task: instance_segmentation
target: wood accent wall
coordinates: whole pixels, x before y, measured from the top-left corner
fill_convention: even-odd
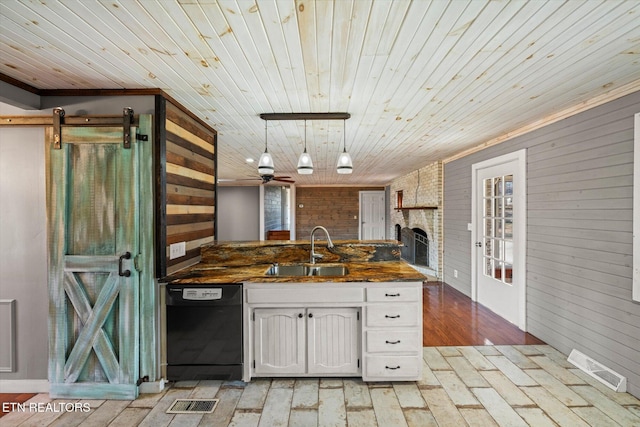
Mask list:
[[[216,231],[216,167],[217,135],[216,131],[176,105],[162,98],[159,112],[163,126],[160,146],[161,158],[159,163],[163,173],[158,174],[160,220],[164,222],[158,225],[159,233],[159,276],[165,276],[199,261],[201,245],[214,242]],[[170,244],[186,242],[186,255],[170,260]]]
[[[349,239],[358,239],[359,223],[359,191],[383,191],[384,187],[296,187],[296,239],[307,240],[314,226],[321,225],[327,228],[333,240]]]

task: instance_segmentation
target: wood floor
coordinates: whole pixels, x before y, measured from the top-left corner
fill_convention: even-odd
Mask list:
[[[483,306],[474,302],[468,297],[452,287],[441,282],[430,282],[423,289],[423,346],[470,346],[505,345],[544,344],[544,342],[530,334],[524,332]]]
[[[423,345],[427,347],[509,345],[544,344],[544,342],[531,335],[520,330],[481,305],[473,302],[468,297],[451,287],[441,282],[430,282],[423,289]],[[33,397],[33,394],[14,394],[0,393],[0,408],[4,402],[15,402],[22,403]],[[0,410],[0,417],[5,414]]]

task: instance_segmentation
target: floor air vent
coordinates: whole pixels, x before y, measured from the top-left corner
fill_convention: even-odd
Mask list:
[[[201,414],[213,412],[217,405],[219,399],[176,399],[176,400],[166,412],[166,413],[179,414]]]
[[[571,352],[568,358],[568,361],[586,373],[610,388],[618,392],[626,392],[626,378],[603,365],[590,358],[584,354],[574,349]]]

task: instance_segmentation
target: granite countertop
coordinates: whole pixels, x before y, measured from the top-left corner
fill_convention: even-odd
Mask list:
[[[341,263],[348,268],[349,272],[346,276],[269,276],[265,274],[275,261],[281,266],[293,264],[309,264],[309,242],[297,241],[269,241],[265,242],[232,242],[212,245],[202,248],[202,262],[160,279],[161,283],[180,284],[213,284],[250,282],[259,283],[379,282],[423,281],[427,278],[404,261],[400,260],[398,241],[343,241],[335,242],[335,248],[330,249],[322,242],[316,243],[316,251],[324,255],[323,259],[315,263],[317,265]]]
[[[167,277],[161,280],[165,283],[178,284],[210,284],[251,282],[268,283],[307,283],[330,282],[383,282],[406,281],[421,281],[427,278],[404,261],[384,261],[380,262],[348,262],[342,263],[350,270],[346,276],[266,276],[266,272],[272,264],[260,264],[244,266],[217,266],[198,264]],[[315,264],[322,265],[322,261]],[[285,262],[279,265],[287,265]],[[336,263],[326,263],[330,265]]]

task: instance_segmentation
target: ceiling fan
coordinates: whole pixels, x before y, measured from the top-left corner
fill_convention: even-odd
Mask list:
[[[218,179],[218,182],[227,182],[246,181],[250,181],[261,180],[263,185],[264,184],[274,181],[289,183],[295,183],[295,181],[289,176],[262,175],[257,178],[235,179]]]

